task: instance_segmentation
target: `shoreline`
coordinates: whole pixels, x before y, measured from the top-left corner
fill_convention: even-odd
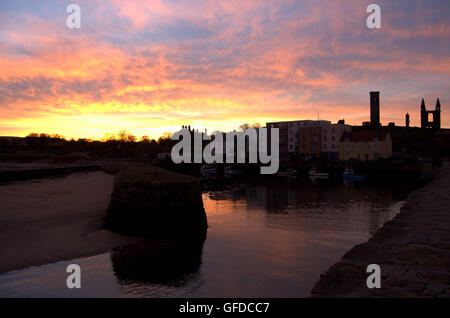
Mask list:
[[[320,277],[311,291],[311,297],[446,297],[450,297],[450,199],[449,195],[450,183],[450,166],[447,162],[433,174],[437,175],[434,180],[410,193],[400,211],[391,221],[387,222],[366,242],[355,246],[343,255],[340,261],[333,265],[324,273]],[[370,273],[366,273],[368,264],[379,264],[381,269],[381,289],[369,289],[366,285],[366,280]]]
[[[15,270],[83,257],[87,257],[105,252],[115,247],[139,243],[143,239],[118,234],[104,228],[103,220],[106,215],[106,210],[110,201],[114,177],[103,171],[73,173],[63,178],[49,178],[34,180],[26,182],[22,181],[1,185],[0,198],[2,205],[0,216],[0,274]]]
[[[160,228],[156,227],[143,236],[137,231],[125,227],[126,224],[136,224],[144,230],[149,231],[150,225],[163,218],[159,215],[149,213],[145,220],[142,216],[147,209],[167,212],[173,201],[183,203],[177,210],[185,212],[189,202],[194,202],[196,179],[151,166],[144,167],[136,163],[133,170],[115,175],[132,164],[125,162],[114,162],[92,165],[50,165],[46,164],[10,165],[0,165],[0,172],[8,173],[19,167],[24,176],[34,177],[36,172],[43,175],[50,174],[46,178],[21,180],[0,184],[0,200],[2,204],[0,211],[0,274],[15,270],[100,254],[116,248],[140,250],[136,246],[142,243],[156,251],[164,250],[168,246],[176,247],[177,240],[173,237],[154,235]],[[112,222],[111,215],[112,207],[124,214],[119,221]],[[173,213],[168,213],[166,228],[174,228]],[[189,224],[189,219],[183,220],[181,214],[179,228]],[[207,223],[202,204],[200,212],[201,221]],[[178,193],[180,197],[173,199],[173,193]],[[199,191],[197,201],[202,199]],[[141,199],[148,196],[148,202]]]
[[[66,164],[54,163],[28,163],[6,162],[0,162],[0,185],[7,184],[18,181],[25,181],[37,179],[44,179],[61,176],[69,175],[73,173],[84,172],[97,171],[101,169],[101,162],[82,162]]]

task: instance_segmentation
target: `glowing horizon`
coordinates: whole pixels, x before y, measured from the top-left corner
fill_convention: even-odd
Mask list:
[[[100,139],[106,134],[125,129],[139,138],[144,135],[156,139],[165,132],[178,130],[184,124],[199,129],[231,131],[244,123],[257,123],[320,118],[334,122],[341,119],[356,126],[369,119],[369,91],[381,91],[381,121],[386,126],[390,121],[404,126],[404,115],[409,112],[412,126],[420,126],[420,101],[424,97],[428,109],[433,109],[439,96],[442,105],[441,126],[450,127],[447,104],[450,99],[450,49],[448,42],[450,35],[450,8],[445,0],[423,1],[375,1],[382,7],[382,29],[369,30],[364,23],[368,15],[364,9],[371,2],[348,0],[324,4],[312,0],[268,2],[256,1],[126,1],[75,1],[81,6],[82,28],[71,30],[65,27],[67,2],[47,0],[40,2],[17,1],[0,3],[0,116],[0,135],[25,136],[31,133],[58,133],[69,139],[85,138]]]

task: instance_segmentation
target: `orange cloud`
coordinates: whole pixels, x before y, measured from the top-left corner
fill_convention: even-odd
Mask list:
[[[229,130],[244,122],[261,122],[318,117],[335,121],[345,117],[349,123],[358,124],[368,118],[368,91],[376,89],[382,90],[382,114],[385,120],[403,123],[403,114],[409,111],[414,125],[421,96],[430,100],[439,96],[443,104],[450,99],[447,81],[450,71],[449,49],[440,43],[450,35],[448,21],[439,18],[439,10],[425,10],[425,15],[406,16],[394,10],[383,15],[383,29],[371,32],[365,26],[365,8],[357,0],[323,4],[313,1],[287,1],[272,3],[261,1],[212,1],[208,2],[122,1],[99,2],[81,1],[83,20],[81,30],[67,30],[64,25],[64,14],[21,10],[2,14],[5,27],[0,33],[0,115],[2,119],[0,134],[25,135],[32,131],[59,132],[67,137],[101,137],[106,133],[126,128],[139,136],[149,135],[155,138],[164,131],[173,130],[184,124],[197,123],[205,128]],[[449,117],[443,113],[443,126],[449,126]],[[412,26],[407,18],[416,20]]]

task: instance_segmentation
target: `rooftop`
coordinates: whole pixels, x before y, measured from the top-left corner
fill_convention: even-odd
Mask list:
[[[387,140],[386,139],[388,135],[388,131],[384,129],[380,129],[378,130],[366,130],[358,131],[344,132],[344,133],[341,138],[340,141],[346,141],[346,138],[347,139],[352,142],[367,142],[372,141],[377,138],[381,141]]]

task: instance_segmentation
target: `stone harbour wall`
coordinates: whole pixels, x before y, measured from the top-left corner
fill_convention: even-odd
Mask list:
[[[107,226],[115,231],[130,234],[144,234],[173,237],[187,235],[191,236],[204,235],[207,228],[207,223],[205,211],[203,205],[201,189],[199,179],[179,174],[156,167],[133,167],[119,172],[116,177],[106,220]]]
[[[450,166],[448,163],[441,168],[434,170],[435,178],[431,182],[411,193],[398,215],[392,220],[383,225],[368,242],[356,246],[346,253],[339,262],[332,266],[326,273],[322,274],[312,291],[312,297],[436,297],[450,298]],[[369,289],[365,283],[369,275],[366,271],[368,264],[379,264],[381,271],[381,288]]]

